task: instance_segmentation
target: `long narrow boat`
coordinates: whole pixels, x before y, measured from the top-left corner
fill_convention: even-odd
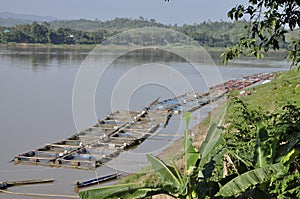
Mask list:
[[[0,189],[7,189],[9,187],[22,185],[35,184],[46,183],[50,183],[54,181],[54,179],[32,179],[34,180],[30,180],[14,181],[0,182]]]
[[[99,183],[100,183],[114,179],[121,175],[120,173],[115,173],[113,174],[112,174],[96,178],[93,178],[93,179],[81,182],[77,181],[75,184],[76,189],[77,188],[80,188],[93,185]]]

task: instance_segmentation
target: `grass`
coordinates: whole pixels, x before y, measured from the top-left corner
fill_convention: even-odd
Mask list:
[[[266,112],[273,112],[279,108],[287,104],[300,105],[300,73],[299,69],[295,69],[288,71],[281,74],[276,74],[274,80],[269,83],[255,87],[255,90],[251,89],[247,89],[251,92],[251,96],[245,96],[241,97],[242,100],[248,104],[249,104],[250,108],[256,109],[258,108]]]
[[[125,184],[134,182],[138,182],[148,184],[152,184],[156,182],[157,180],[156,176],[154,174],[151,170],[150,167],[147,167],[138,173],[129,174],[123,177],[120,183],[121,184]]]

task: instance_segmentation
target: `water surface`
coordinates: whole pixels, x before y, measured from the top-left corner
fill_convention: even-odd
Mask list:
[[[107,167],[102,167],[94,171],[89,171],[33,166],[15,165],[9,161],[16,155],[65,138],[76,133],[72,112],[72,92],[76,74],[84,59],[88,56],[89,50],[77,49],[55,49],[49,48],[45,49],[33,48],[7,48],[1,47],[0,52],[0,144],[0,181],[29,179],[36,178],[52,178],[56,180],[54,184],[33,185],[10,188],[11,191],[75,195],[72,184],[77,180],[81,180],[103,175],[112,172],[116,169],[128,167],[134,171],[143,166],[144,160],[139,160],[127,163],[123,161],[131,155],[122,154],[118,159],[109,163]],[[190,67],[186,67],[190,64],[178,58],[167,55],[164,60],[157,60],[153,54],[144,54],[140,57],[136,51],[134,56],[123,56],[112,65],[101,80],[96,90],[96,112],[99,119],[111,111],[110,101],[113,85],[128,71],[145,60],[169,65],[180,71],[195,84],[195,88],[201,91],[206,91],[205,81],[197,76]],[[288,69],[288,64],[280,59],[259,61],[251,60],[240,60],[230,63],[227,67],[222,66],[218,67],[224,81],[243,76],[257,73],[278,71]],[[129,102],[129,108],[139,110],[158,97],[167,98],[175,96],[168,88],[153,84],[149,84],[140,87],[133,93]],[[165,146],[168,142],[149,139],[136,149],[136,153],[154,152],[159,147]],[[101,62],[102,56],[112,56],[115,52],[111,51],[93,57],[95,63]],[[174,116],[175,127],[162,130],[162,133],[172,133],[179,129]],[[25,198],[20,197],[0,194],[0,198]],[[147,73],[137,74],[146,77],[152,73],[150,69]],[[203,64],[203,72],[211,67]],[[201,117],[204,117],[208,110],[203,110]],[[194,125],[200,120],[199,116],[194,122]]]

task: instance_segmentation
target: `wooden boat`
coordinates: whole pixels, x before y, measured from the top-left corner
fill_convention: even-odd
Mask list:
[[[54,181],[54,179],[32,179],[34,180],[30,180],[14,181],[0,182],[0,189],[7,189],[9,187],[22,185],[35,184],[46,183],[50,183]]]
[[[99,183],[100,183],[114,179],[121,175],[120,173],[115,173],[113,174],[112,174],[96,178],[93,178],[93,179],[81,182],[77,181],[75,184],[76,189],[77,188],[80,188],[93,185]]]

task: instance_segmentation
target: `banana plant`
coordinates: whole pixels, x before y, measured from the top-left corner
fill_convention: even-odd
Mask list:
[[[235,197],[239,195],[245,195],[251,192],[251,196],[255,198],[271,198],[270,194],[274,193],[278,196],[281,192],[276,190],[268,191],[276,180],[280,181],[276,184],[280,184],[282,179],[286,178],[289,174],[290,165],[296,161],[295,157],[299,156],[300,132],[295,131],[289,132],[281,132],[282,136],[281,136],[277,129],[282,129],[282,124],[286,125],[287,122],[278,122],[275,120],[280,120],[280,116],[276,115],[276,117],[271,120],[274,123],[280,125],[273,125],[273,123],[269,129],[267,124],[261,122],[256,125],[256,144],[253,157],[252,162],[248,162],[234,152],[232,151],[228,151],[231,156],[237,160],[238,160],[248,167],[248,171],[244,172],[233,178],[223,185],[215,196],[226,197]],[[290,186],[291,189],[283,191],[286,193],[289,192],[294,192],[300,195],[300,193],[295,191],[295,187],[300,188],[300,184],[296,185]],[[289,135],[289,139],[282,139],[287,136],[285,134]],[[295,123],[295,126],[300,125]]]

